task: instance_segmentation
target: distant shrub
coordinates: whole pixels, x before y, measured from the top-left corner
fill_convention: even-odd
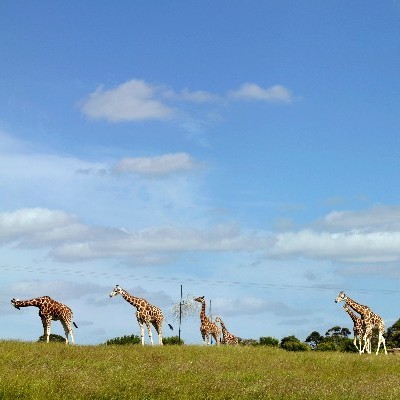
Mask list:
[[[279,344],[279,340],[275,338],[269,336],[267,337],[260,337],[259,342],[260,345],[264,346],[268,346],[277,347]]]
[[[335,351],[337,350],[335,344],[336,343],[325,341],[327,342],[322,342],[317,345],[315,349],[315,350],[320,351]]]
[[[294,336],[290,336],[286,337],[281,340],[280,347],[288,351],[306,351],[310,350],[310,348],[307,344],[302,342],[297,338]]]
[[[168,345],[183,345],[184,343],[184,342],[181,338],[179,341],[179,336],[172,336],[170,337],[164,337],[163,340],[163,344]]]
[[[58,342],[65,343],[66,341],[65,337],[62,336],[57,334],[50,334],[49,337],[49,341],[52,342]],[[46,340],[45,335],[43,335],[39,337],[38,342],[45,342]]]
[[[258,346],[259,344],[259,342],[257,340],[253,339],[249,339],[239,338],[239,344],[243,346]]]
[[[106,345],[132,345],[139,344],[141,343],[141,339],[139,336],[135,335],[125,335],[125,336],[113,338],[114,339],[107,340]]]

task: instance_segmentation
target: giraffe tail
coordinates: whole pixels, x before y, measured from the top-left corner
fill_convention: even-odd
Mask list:
[[[169,328],[172,330],[173,330],[173,326],[172,325],[168,323]]]
[[[78,328],[77,324],[74,322],[73,321],[73,325],[77,328]]]

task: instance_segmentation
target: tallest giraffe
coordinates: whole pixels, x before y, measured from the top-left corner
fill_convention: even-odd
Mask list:
[[[214,337],[217,345],[220,345],[220,331],[217,325],[211,321],[206,315],[205,309],[206,309],[205,301],[204,296],[199,297],[194,299],[194,300],[202,304],[200,315],[200,319],[201,323],[200,330],[203,340],[206,345],[210,344],[210,334]]]

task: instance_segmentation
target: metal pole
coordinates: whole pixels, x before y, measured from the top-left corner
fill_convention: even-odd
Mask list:
[[[212,321],[212,303],[210,299],[209,310],[209,316],[211,323]],[[213,337],[211,334],[211,338],[210,342],[212,346],[213,343]]]
[[[182,289],[182,285],[180,285],[180,299],[179,316],[179,330],[178,343],[180,346],[181,342],[181,330],[182,312],[182,298],[183,294]]]

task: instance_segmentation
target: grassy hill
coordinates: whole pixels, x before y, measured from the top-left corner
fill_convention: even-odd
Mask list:
[[[188,346],[69,346],[59,343],[32,343],[9,341],[0,341],[0,399],[205,399],[372,399],[391,399],[400,398],[400,355],[364,355],[328,352],[288,352],[278,348],[264,347],[220,347]]]

